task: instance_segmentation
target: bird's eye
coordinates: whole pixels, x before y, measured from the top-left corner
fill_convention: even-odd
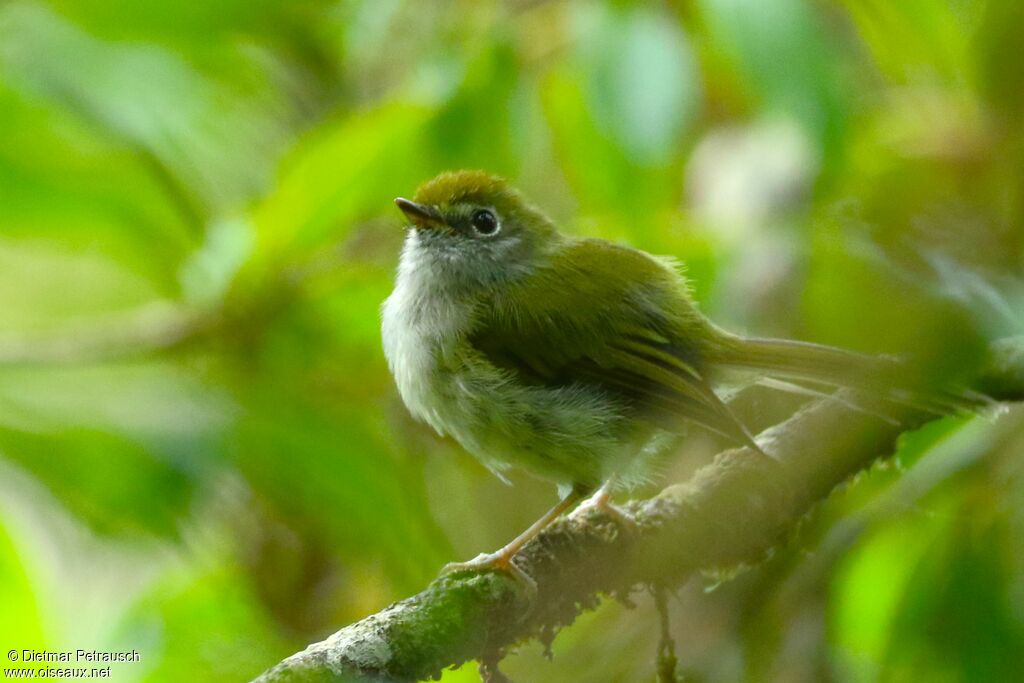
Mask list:
[[[471,216],[471,223],[473,227],[479,234],[487,236],[495,234],[499,227],[498,219],[492,211],[485,209],[477,209]]]

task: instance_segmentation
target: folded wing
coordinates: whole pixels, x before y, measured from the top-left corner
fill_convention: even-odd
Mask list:
[[[469,342],[493,364],[515,375],[521,382],[550,387],[581,385],[592,387],[624,405],[637,416],[670,431],[680,431],[684,420],[692,421],[744,445],[754,445],[751,436],[712,389],[704,375],[700,331],[705,323],[688,298],[684,278],[668,265],[637,251],[596,240],[583,240],[564,250],[549,265],[498,295],[479,317]],[[699,333],[689,340],[681,337],[682,329]]]

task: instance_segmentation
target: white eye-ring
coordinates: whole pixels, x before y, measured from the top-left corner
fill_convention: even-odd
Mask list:
[[[471,224],[476,232],[483,236],[492,236],[498,232],[500,228],[500,223],[494,212],[488,209],[477,209],[472,214],[470,218]]]

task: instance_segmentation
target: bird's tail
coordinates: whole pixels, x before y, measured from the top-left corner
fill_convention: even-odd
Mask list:
[[[806,342],[763,338],[733,338],[716,350],[714,360],[724,365],[747,368],[785,377],[845,386],[853,384],[875,383],[884,379],[887,374],[893,374],[900,366],[899,360],[888,356],[874,356],[825,345]]]
[[[898,357],[866,354],[814,343],[775,339],[730,337],[713,352],[714,360],[723,365],[759,371],[769,376],[854,389],[874,397],[939,414],[976,409],[990,402],[982,395],[975,392],[945,388],[924,387],[911,365]]]

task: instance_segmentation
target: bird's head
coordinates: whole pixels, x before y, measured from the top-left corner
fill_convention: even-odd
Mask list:
[[[413,199],[397,198],[395,203],[408,219],[410,229],[403,260],[412,259],[424,267],[430,267],[437,277],[447,278],[449,284],[462,288],[478,285],[491,286],[510,281],[528,274],[558,240],[558,234],[551,221],[501,178],[483,171],[465,171],[445,172],[420,186]]]

